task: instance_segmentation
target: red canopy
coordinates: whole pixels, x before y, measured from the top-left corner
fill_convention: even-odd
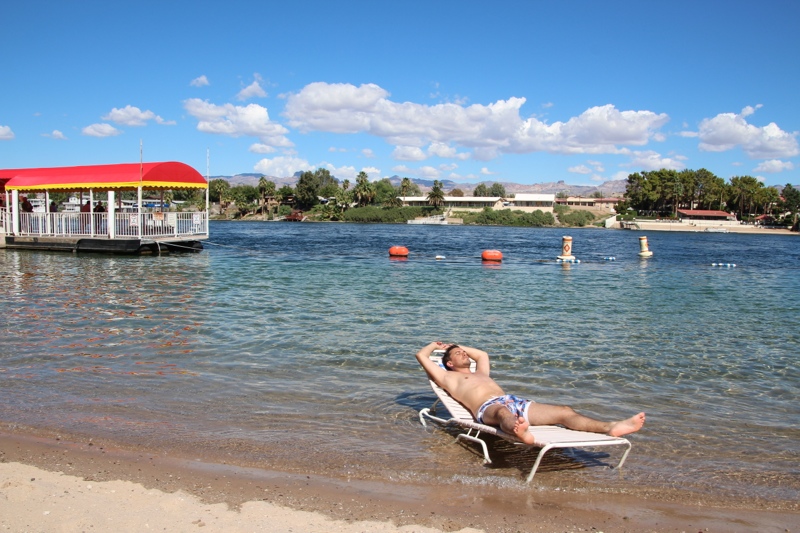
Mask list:
[[[0,189],[3,184],[6,189],[25,191],[66,190],[84,190],[135,189],[139,187],[146,189],[205,189],[209,185],[203,176],[190,166],[179,162],[159,162],[65,167],[28,169],[16,169],[0,170]]]

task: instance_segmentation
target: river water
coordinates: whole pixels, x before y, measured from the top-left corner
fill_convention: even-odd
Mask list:
[[[644,430],[630,437],[634,447],[620,476],[602,467],[619,459],[617,449],[550,454],[533,483],[538,485],[727,501],[777,508],[796,508],[800,497],[800,252],[796,236],[441,226],[213,222],[206,250],[198,254],[132,257],[0,250],[0,421],[40,432],[100,437],[145,448],[280,470],[364,479],[519,486],[536,456],[497,442],[494,466],[485,466],[468,446],[455,445],[448,433],[420,426],[416,413],[435,399],[413,354],[432,339],[484,348],[492,356],[494,377],[507,391],[548,403],[568,404],[597,419],[622,419],[644,409],[648,417]],[[557,264],[564,234],[571,234],[578,264]],[[502,264],[482,264],[480,253],[489,248],[504,252]],[[408,260],[390,260],[387,251],[394,244],[410,248]],[[647,235],[654,258],[639,259],[638,236]]]

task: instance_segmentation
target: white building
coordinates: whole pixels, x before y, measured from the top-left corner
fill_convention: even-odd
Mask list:
[[[444,210],[481,212],[486,206],[496,210],[507,209],[528,212],[539,210],[552,213],[555,200],[555,194],[517,194],[515,198],[489,197],[480,197],[466,196],[462,197],[450,196],[444,196]],[[410,197],[398,197],[406,206],[425,207],[429,206],[427,195]]]

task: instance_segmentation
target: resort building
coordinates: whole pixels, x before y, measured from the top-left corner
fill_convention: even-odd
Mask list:
[[[489,207],[495,210],[507,209],[528,212],[533,212],[539,210],[552,213],[555,196],[551,194],[517,194],[514,198],[492,197],[478,197],[466,196],[462,197],[450,196],[445,196],[443,208],[448,211],[470,211],[477,212]],[[426,207],[430,206],[427,196],[397,197],[407,206]]]
[[[562,205],[573,207],[593,209],[607,211],[611,213],[615,212],[615,205],[623,199],[614,197],[602,198],[596,198],[574,197],[571,196],[566,198],[557,198],[555,202]]]

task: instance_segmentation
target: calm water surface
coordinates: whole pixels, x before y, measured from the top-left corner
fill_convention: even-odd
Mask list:
[[[445,432],[423,429],[416,412],[434,399],[413,354],[431,340],[453,341],[484,348],[493,356],[493,375],[507,390],[543,402],[569,404],[591,416],[615,420],[645,409],[649,416],[644,430],[631,438],[634,446],[622,477],[594,465],[615,463],[617,450],[553,455],[537,476],[538,485],[647,493],[681,491],[691,500],[708,497],[779,507],[795,507],[800,499],[800,254],[797,237],[659,232],[648,234],[653,259],[638,259],[638,232],[569,229],[580,265],[556,264],[565,230],[484,227],[213,222],[210,242],[201,254],[154,257],[125,257],[0,250],[0,420],[40,430],[109,438],[138,445],[271,468],[339,476],[517,486],[534,458],[499,443],[495,468],[485,467],[469,448],[456,446]],[[478,256],[487,248],[501,249],[506,259],[501,265],[483,265]],[[408,261],[389,260],[386,250],[397,243],[411,250]],[[735,268],[710,266],[716,262],[737,264]]]

